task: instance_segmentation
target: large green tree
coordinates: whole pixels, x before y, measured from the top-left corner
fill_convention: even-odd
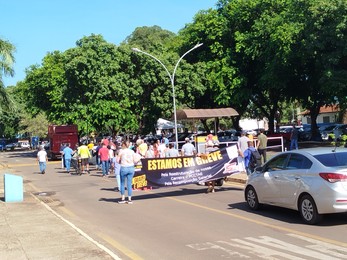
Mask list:
[[[255,105],[269,120],[272,129],[275,117],[281,109],[281,105],[298,99],[304,107],[310,110],[313,123],[312,130],[316,129],[315,120],[321,106],[334,103],[337,98],[341,107],[346,101],[346,19],[346,1],[308,0],[295,1],[287,0],[223,0],[218,2],[217,9],[201,12],[196,15],[192,24],[187,25],[179,34],[183,42],[181,46],[185,46],[190,42],[200,41],[206,43],[207,48],[200,55],[208,64],[210,81],[216,84],[216,88],[211,88],[212,94],[218,105],[229,105],[235,107],[241,115],[245,112],[250,104]]]
[[[289,92],[290,98],[299,100],[309,111],[312,123],[312,134],[313,138],[317,138],[317,130],[316,119],[319,113],[320,107],[338,103],[343,111],[345,111],[347,102],[346,98],[347,92],[347,1],[333,0],[312,0],[308,1],[295,1],[291,4],[293,12],[293,15],[300,25],[300,33],[296,42],[293,46],[291,55],[288,61],[291,69],[289,75],[291,91]]]
[[[174,76],[174,89],[177,108],[186,107],[195,107],[194,101],[196,96],[203,95],[205,88],[201,80],[205,78],[204,68],[204,64],[190,64],[185,61],[186,57],[195,55],[195,53],[189,54],[180,61],[174,75],[174,69],[183,54],[194,46],[194,44],[185,49],[180,52],[176,52],[177,40],[174,34],[157,26],[145,27],[137,28],[132,35],[127,38],[125,44],[132,48],[137,48],[157,58],[160,62],[145,54],[138,52],[133,52],[133,62],[137,65],[134,71],[140,91],[137,98],[140,102],[140,110],[138,114],[142,116],[143,119],[141,124],[142,132],[146,132],[153,131],[157,120],[160,117],[170,118],[173,112],[173,91],[170,77]]]
[[[22,93],[27,93],[28,104],[31,108],[31,113],[34,114],[41,110],[45,112],[50,122],[59,124],[66,123],[76,123],[83,134],[93,132],[115,134],[119,132],[146,133],[153,130],[157,119],[167,114],[168,109],[172,110],[170,99],[171,93],[166,87],[170,82],[162,69],[158,70],[156,66],[151,66],[152,60],[139,56],[132,51],[131,47],[137,45],[146,33],[157,47],[161,41],[163,46],[173,34],[157,27],[149,28],[145,27],[142,33],[140,28],[130,37],[118,47],[105,41],[100,35],[92,35],[78,40],[76,46],[62,53],[58,52],[49,53],[43,60],[42,66],[32,66],[27,71],[27,76],[22,88]],[[143,63],[139,63],[141,59]]]

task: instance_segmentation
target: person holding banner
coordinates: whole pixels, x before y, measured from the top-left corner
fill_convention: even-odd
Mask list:
[[[119,163],[119,150],[116,150],[115,155],[112,159],[112,163],[114,171],[115,176],[117,183],[117,187],[115,189],[116,191],[120,191],[121,182],[120,179],[120,171],[121,165]]]
[[[205,150],[206,154],[207,154],[214,151],[219,149],[218,145],[219,144],[213,141],[213,136],[214,135],[210,134],[206,137]],[[215,180],[213,180],[205,183],[208,187],[206,193],[210,193],[210,192],[214,193],[215,191]]]
[[[132,182],[135,172],[135,165],[137,162],[137,158],[134,151],[131,149],[129,149],[129,145],[126,141],[122,141],[122,148],[119,152],[118,159],[121,167],[120,168],[120,174],[121,186],[120,184],[121,200],[117,202],[120,204],[128,203],[126,204],[131,204],[133,203],[131,198],[132,196]],[[125,200],[125,179],[127,179],[127,183],[128,201]]]

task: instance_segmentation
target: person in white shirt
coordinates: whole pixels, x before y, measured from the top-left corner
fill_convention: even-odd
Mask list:
[[[190,139],[189,138],[185,138],[185,142],[186,142],[182,147],[181,152],[182,156],[192,156],[196,154],[196,150],[194,145],[190,143]]]
[[[244,157],[244,153],[248,148],[248,141],[250,141],[248,137],[247,138],[246,133],[247,132],[243,131],[241,132],[241,136],[238,141],[239,156],[238,157],[238,163],[240,171],[242,172],[246,170],[245,166]]]
[[[163,139],[162,139],[158,147],[159,155],[160,153],[160,158],[162,158],[166,157],[166,152],[168,149],[168,145],[165,144],[165,140]]]
[[[46,162],[48,162],[48,160],[47,153],[43,147],[40,147],[39,152],[37,154],[37,161],[39,162],[40,172],[43,174],[45,174],[46,166]]]
[[[166,157],[179,157],[179,151],[176,149],[175,148],[173,143],[170,143],[169,146],[169,148],[166,152]]]
[[[240,153],[244,154],[243,153],[248,149],[248,141],[250,141],[250,139],[246,136],[246,132],[244,131],[242,131],[241,134],[241,136],[238,141],[238,146]]]
[[[113,171],[114,170],[113,165],[113,158],[115,157],[114,155],[114,151],[110,145],[107,146],[107,147],[109,151],[109,172],[106,174],[111,174]]]
[[[120,184],[121,200],[117,202],[120,204],[129,203],[127,204],[132,204],[132,181],[134,176],[135,170],[135,165],[137,162],[137,156],[133,150],[128,148],[128,144],[125,140],[122,143],[122,149],[119,151],[118,158],[120,165],[120,176],[121,186]],[[128,201],[125,201],[125,179],[127,179],[127,183]]]

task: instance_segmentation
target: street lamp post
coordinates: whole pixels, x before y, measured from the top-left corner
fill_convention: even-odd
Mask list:
[[[156,57],[148,53],[137,48],[132,48],[133,51],[142,53],[151,57],[161,64],[163,66],[169,77],[171,82],[173,99],[174,120],[175,136],[175,145],[178,150],[178,140],[177,121],[176,107],[175,94],[174,79],[177,68],[180,62],[183,58],[185,56],[192,51],[197,48],[203,45],[203,43],[198,43],[200,44],[197,44],[192,48],[186,52],[180,57],[175,66],[173,73],[171,75],[170,73],[166,66]]]

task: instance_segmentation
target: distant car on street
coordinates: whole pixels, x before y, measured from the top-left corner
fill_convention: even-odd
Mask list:
[[[332,141],[333,139],[331,134],[333,134],[333,132],[334,128],[342,124],[333,124],[331,125],[323,126],[319,128],[321,134],[322,140],[327,140]]]
[[[238,140],[241,135],[241,131],[238,131],[234,129],[230,129],[230,130],[221,131],[217,133],[218,141],[221,142],[233,142],[238,141]]]
[[[30,149],[31,147],[29,143],[30,142],[20,142],[19,145],[20,143],[20,148],[23,149]]]
[[[342,138],[342,135],[346,135],[347,133],[347,124],[341,124],[339,125],[338,125],[334,128],[332,132],[333,132],[334,139],[339,140],[343,139]]]
[[[10,143],[5,146],[5,150],[9,151],[13,151],[15,148],[16,146],[17,148],[17,144],[15,143]]]
[[[277,132],[264,131],[264,133],[268,138],[268,146],[279,145],[281,145],[281,140],[278,138],[281,137],[283,138],[283,143],[284,145],[291,142],[290,141],[291,131],[288,131],[287,129],[285,130],[284,130]],[[272,139],[270,138],[275,138],[276,136],[276,139]]]
[[[304,222],[308,224],[315,224],[319,222],[323,214],[347,212],[347,148],[337,148],[325,147],[323,148],[310,148],[285,152],[279,154],[271,159],[262,166],[256,168],[255,170],[248,178],[245,189],[245,199],[249,207],[253,210],[259,209],[262,204],[267,204],[291,209],[299,211]]]

